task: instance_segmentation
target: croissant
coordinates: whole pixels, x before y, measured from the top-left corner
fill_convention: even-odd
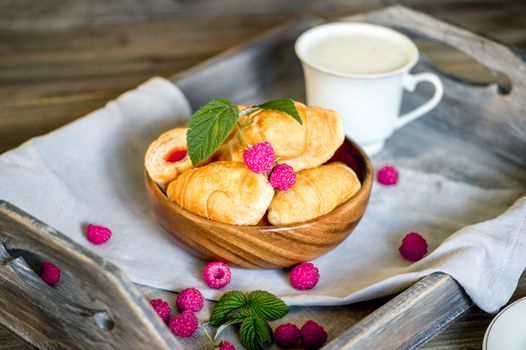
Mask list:
[[[145,156],[145,167],[151,179],[157,183],[164,189],[166,185],[178,177],[183,172],[193,167],[187,151],[186,138],[187,128],[175,128],[162,134],[155,140],[149,146]]]
[[[293,167],[295,171],[315,167],[324,163],[330,159],[344,140],[344,133],[340,117],[335,111],[327,110],[317,107],[307,107],[303,104],[296,102],[294,103],[303,122],[303,126],[285,113],[272,110],[259,111],[238,119],[241,125],[248,125],[242,129],[247,143],[254,145],[258,143],[267,141],[271,143],[279,163],[285,163]],[[238,135],[237,131],[232,133],[219,150],[219,160],[230,160],[243,163],[243,152],[246,148]]]
[[[202,167],[190,169],[182,174],[174,181],[169,184],[167,191],[168,198],[175,202],[188,211],[212,220],[224,223],[238,225],[255,225],[262,219],[274,195],[274,191],[264,175],[255,173],[248,169],[245,164],[227,161],[218,161]]]
[[[301,171],[297,175],[296,182],[292,188],[287,191],[281,191],[277,192],[269,207],[268,216],[269,222],[274,225],[282,225],[307,221],[328,213],[341,204],[345,202],[349,199],[360,189],[361,185],[359,180],[353,170],[341,162],[333,162],[325,165]]]

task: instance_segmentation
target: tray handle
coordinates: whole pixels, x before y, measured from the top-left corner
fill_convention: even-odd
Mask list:
[[[126,279],[118,268],[74,242],[59,232],[5,201],[0,200],[0,323],[23,339],[41,349],[182,349],[181,345],[171,334],[133,284]],[[47,286],[29,266],[30,262],[44,260],[53,262],[61,268],[63,275],[60,284],[53,288]]]
[[[500,94],[495,84],[479,86],[465,83],[441,74],[445,93],[443,101],[430,114],[450,124],[460,128],[475,136],[473,140],[478,140],[488,144],[495,151],[521,164],[526,164],[526,142],[526,118],[523,113],[526,108],[526,80],[522,78],[526,73],[526,54],[520,50],[461,27],[404,7],[397,5],[385,9],[364,14],[343,18],[344,21],[363,21],[391,27],[405,33],[414,39],[427,39],[453,47],[465,53],[493,71],[506,74],[512,85],[510,94]],[[426,66],[427,70],[434,68]]]
[[[49,286],[48,287],[22,257],[12,257],[0,240],[0,278],[3,279],[3,283],[10,284],[21,290],[31,290],[30,294],[39,295],[37,302],[46,301],[40,304],[46,308],[48,313],[52,313],[55,318],[63,317],[78,317],[83,318],[82,322],[84,328],[94,325],[101,329],[112,330],[114,323],[109,312],[105,310],[89,308],[72,301],[68,298],[60,293],[58,293]]]

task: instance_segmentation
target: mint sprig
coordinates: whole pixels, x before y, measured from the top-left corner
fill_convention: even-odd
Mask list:
[[[263,350],[263,347],[266,347],[272,344],[273,341],[272,330],[266,321],[262,319],[255,317],[248,317],[241,323],[239,333],[241,342],[243,346],[250,350]]]
[[[235,310],[240,310],[247,305],[247,298],[245,294],[239,291],[231,291],[222,295],[218,302],[215,306],[212,313],[209,323],[213,326],[217,327],[221,325],[227,318],[226,316],[230,313]]]
[[[267,321],[280,319],[288,313],[289,308],[281,299],[270,293],[265,291],[258,290],[247,294],[237,291],[231,291],[224,294],[216,304],[212,313],[209,323],[214,326],[219,327],[214,338],[217,340],[221,332],[230,325],[240,324],[239,332],[241,343],[249,350],[260,350],[265,346],[272,344],[272,331]]]
[[[213,99],[194,113],[191,117],[188,123],[187,142],[188,153],[193,165],[195,166],[207,159],[213,154],[226,139],[236,124],[240,114],[239,108],[228,100],[222,99]],[[270,101],[250,108],[247,111],[252,112],[259,110],[274,110],[286,113],[302,124],[301,118],[295,107],[294,102],[288,99]]]
[[[255,107],[258,108],[268,110],[275,110],[287,113],[295,119],[302,126],[302,120],[297,110],[293,101],[289,99],[282,99],[278,100],[275,100],[263,103]]]
[[[248,308],[251,312],[259,317],[268,321],[278,320],[285,316],[289,310],[287,305],[280,299],[276,297],[270,293],[265,291],[257,290],[258,291],[251,292],[248,296]]]
[[[224,141],[234,126],[239,116],[239,108],[229,101],[222,99],[214,99],[194,113],[188,123],[187,142],[188,152],[193,165],[197,165],[208,158]]]

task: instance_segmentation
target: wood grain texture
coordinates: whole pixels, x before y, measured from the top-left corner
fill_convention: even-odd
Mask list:
[[[165,1],[161,0],[69,1],[49,0],[36,3],[29,0],[0,0],[0,152],[10,149],[31,137],[45,133],[100,107],[123,92],[156,75],[167,77],[219,52],[242,42],[278,24],[304,14],[319,14],[333,18],[360,12],[392,3],[386,0],[368,2],[336,0],[324,1],[252,1],[247,3],[236,0]],[[472,30],[488,32],[501,40],[526,47],[526,3],[522,1],[463,1],[444,0],[436,1],[412,0],[403,2],[427,13],[460,23]],[[479,77],[481,68],[446,47],[430,47],[429,56],[439,61],[440,66],[461,76]],[[494,79],[486,72],[487,79]]]
[[[149,305],[130,282],[122,274],[116,267],[77,244],[55,230],[4,201],[0,201],[0,322],[29,343],[41,349],[114,349],[118,348],[135,349],[182,349]],[[57,287],[51,288],[42,281],[35,271],[43,261],[51,261],[60,267],[62,271],[61,281]],[[36,265],[32,267],[27,263],[32,261]]]
[[[371,3],[319,1],[303,2],[265,2],[255,6],[221,6],[226,0],[214,1],[211,7],[203,0],[193,5],[178,1],[176,11],[166,11],[166,6],[173,6],[169,2],[149,0],[135,6],[127,0],[85,2],[74,0],[66,2],[53,0],[38,2],[2,0],[0,6],[0,152],[15,146],[32,136],[44,133],[101,106],[107,101],[154,75],[168,76],[220,51],[244,40],[282,21],[307,12],[335,17],[363,11],[370,8]],[[430,14],[463,24],[470,29],[483,32],[520,47],[526,47],[526,3],[522,1],[424,1],[414,0],[406,3]],[[482,334],[492,317],[476,309],[421,349],[481,349]],[[456,76],[486,83],[494,81],[495,77],[465,56],[447,47],[424,43],[426,56],[443,71],[452,73]],[[317,318],[331,324],[330,336],[339,334],[380,305],[375,302],[336,308],[297,308],[292,311],[297,317],[299,324],[309,318]],[[6,344],[17,343],[16,348],[29,348],[5,331],[0,336],[0,350]],[[194,44],[179,45],[179,38],[195,32]],[[526,295],[526,278],[522,277],[515,298]],[[189,348],[208,349],[207,345],[188,344]],[[287,83],[278,90],[285,93]],[[207,11],[206,17],[202,17],[200,11]]]
[[[145,173],[145,180],[149,199],[161,225],[198,257],[208,260],[221,260],[231,264],[247,268],[271,268],[288,267],[300,262],[312,260],[330,251],[350,235],[364,213],[370,196],[373,177],[372,163],[362,150],[347,139],[332,160],[344,162],[354,169],[362,184],[360,190],[350,199],[329,213],[312,220],[298,224],[271,226],[239,226],[219,223],[194,214],[171,202],[157,184]]]
[[[481,349],[484,335],[487,328],[494,317],[494,315],[487,314],[475,306],[470,312],[465,315],[451,327],[450,327],[421,347],[422,350],[477,350]],[[513,295],[508,304],[526,296],[526,270],[522,275],[516,290]]]
[[[36,349],[36,348],[26,343],[9,331],[2,326],[0,328],[0,350],[32,350]]]
[[[349,330],[326,346],[326,350],[391,349],[415,349],[439,332],[446,328],[460,316],[471,308],[472,303],[458,283],[449,276],[441,273],[436,273],[423,279],[361,321]]]

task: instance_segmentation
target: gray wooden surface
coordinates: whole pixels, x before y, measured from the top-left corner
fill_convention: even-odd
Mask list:
[[[177,1],[173,0],[92,0],[45,0],[36,2],[31,0],[0,0],[0,152],[13,147],[33,136],[47,132],[100,107],[123,92],[154,75],[169,76],[221,51],[240,43],[278,24],[302,14],[310,13],[333,17],[345,16],[391,4],[396,1],[384,0],[363,1],[325,0],[304,1],[216,0]],[[487,33],[507,42],[526,48],[526,5],[524,1],[474,0],[460,2],[453,0],[411,0],[402,2],[435,16],[460,23],[470,29]],[[443,47],[430,44],[425,46],[433,60],[447,71],[483,81],[494,78],[463,55]]]
[[[182,349],[175,339],[132,283],[112,264],[83,248],[52,228],[33,218],[6,202],[0,200],[0,323],[29,343],[43,349],[145,349],[151,347],[158,349]],[[52,261],[62,268],[61,283],[54,288],[47,286],[39,277],[37,269],[43,261]]]
[[[116,95],[155,74],[168,76],[209,56],[259,33],[263,30],[303,12],[321,13],[330,16],[340,16],[383,5],[383,1],[369,2],[365,5],[343,1],[314,1],[307,3],[270,1],[265,4],[252,2],[247,6],[239,6],[239,1],[151,2],[99,1],[85,2],[78,0],[65,2],[57,1],[35,2],[3,0],[0,4],[0,147],[5,150],[32,136],[51,129],[98,107]],[[471,29],[485,32],[511,43],[526,47],[526,7],[523,1],[469,1],[461,3],[453,1],[405,1],[420,9],[461,23]],[[483,332],[491,317],[475,309],[462,320],[422,347],[426,349],[480,349]],[[431,60],[444,70],[456,75],[461,75],[475,82],[487,82],[496,78],[461,54],[431,43],[421,43],[420,47],[427,53]],[[514,184],[522,183],[523,175],[501,160],[503,176],[494,176],[505,185],[507,180]],[[314,308],[305,314],[320,317],[338,316],[337,311],[330,311],[325,308]],[[0,332],[0,344],[6,348],[27,348],[12,337],[3,338]],[[342,318],[342,326],[329,329],[334,334],[340,333],[351,324]],[[526,294],[526,283],[520,282],[515,298]],[[405,164],[412,164],[411,149],[407,148],[408,156],[399,160]],[[374,302],[364,306],[364,315],[379,306]],[[401,137],[390,140],[392,144],[406,145]],[[481,163],[492,161],[480,156]],[[491,182],[492,178],[488,177],[482,180]]]

